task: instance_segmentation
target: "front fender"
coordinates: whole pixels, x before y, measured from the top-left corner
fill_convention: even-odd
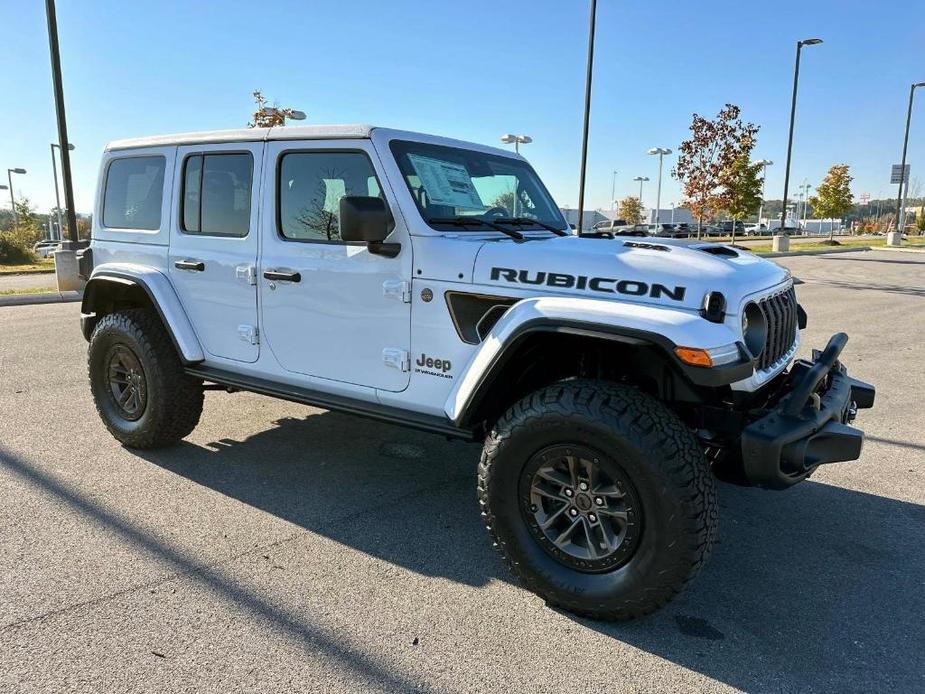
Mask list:
[[[503,363],[505,354],[512,353],[518,342],[533,331],[551,331],[598,337],[631,344],[653,345],[663,351],[695,385],[708,386],[725,385],[749,376],[753,369],[753,361],[744,356],[740,362],[713,368],[693,367],[680,362],[673,351],[676,346],[697,347],[707,349],[741,342],[728,326],[708,321],[691,311],[573,297],[542,297],[522,300],[511,307],[492,329],[471,359],[446,400],[444,410],[450,420],[458,424],[477,400],[479,393]]]
[[[96,313],[114,284],[124,287],[136,286],[142,289],[159,315],[181,358],[184,363],[194,363],[204,360],[204,352],[187,315],[168,277],[158,269],[142,265],[126,263],[107,263],[95,267],[84,291],[81,312],[84,317],[90,316]]]

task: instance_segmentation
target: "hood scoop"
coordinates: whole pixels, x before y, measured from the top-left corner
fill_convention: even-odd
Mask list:
[[[739,253],[735,250],[727,246],[717,245],[709,245],[697,247],[697,250],[717,256],[730,257],[739,257]]]

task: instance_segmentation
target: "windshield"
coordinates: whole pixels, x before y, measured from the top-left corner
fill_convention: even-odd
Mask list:
[[[568,229],[563,216],[533,169],[522,160],[460,148],[397,140],[392,140],[390,147],[422,217],[434,228],[479,231],[499,224],[512,224],[521,229],[553,227],[558,230]]]

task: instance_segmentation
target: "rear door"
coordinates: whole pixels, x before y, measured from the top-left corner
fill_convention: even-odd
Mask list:
[[[259,142],[178,147],[175,171],[175,213],[172,220],[169,253],[169,275],[205,351],[211,356],[245,362],[254,362],[258,358],[256,266],[258,248],[259,184],[265,144]]]

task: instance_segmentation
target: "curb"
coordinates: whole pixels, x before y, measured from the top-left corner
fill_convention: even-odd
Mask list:
[[[31,275],[38,274],[53,274],[57,271],[53,268],[49,269],[18,270],[20,271],[6,271],[1,268],[4,266],[0,266],[0,277],[9,276]]]
[[[892,252],[920,253],[925,253],[925,248],[920,247],[886,246],[881,247],[877,247],[877,250],[884,250]]]
[[[876,248],[868,246],[853,246],[844,248],[834,247],[829,249],[798,251],[776,252],[757,253],[760,257],[767,258],[801,256],[819,255],[837,253],[843,253],[864,251],[879,250],[879,247]]]
[[[35,305],[57,303],[68,303],[80,301],[83,295],[83,291],[70,291],[62,292],[52,291],[54,292],[26,294],[0,295],[0,307],[7,306]]]

